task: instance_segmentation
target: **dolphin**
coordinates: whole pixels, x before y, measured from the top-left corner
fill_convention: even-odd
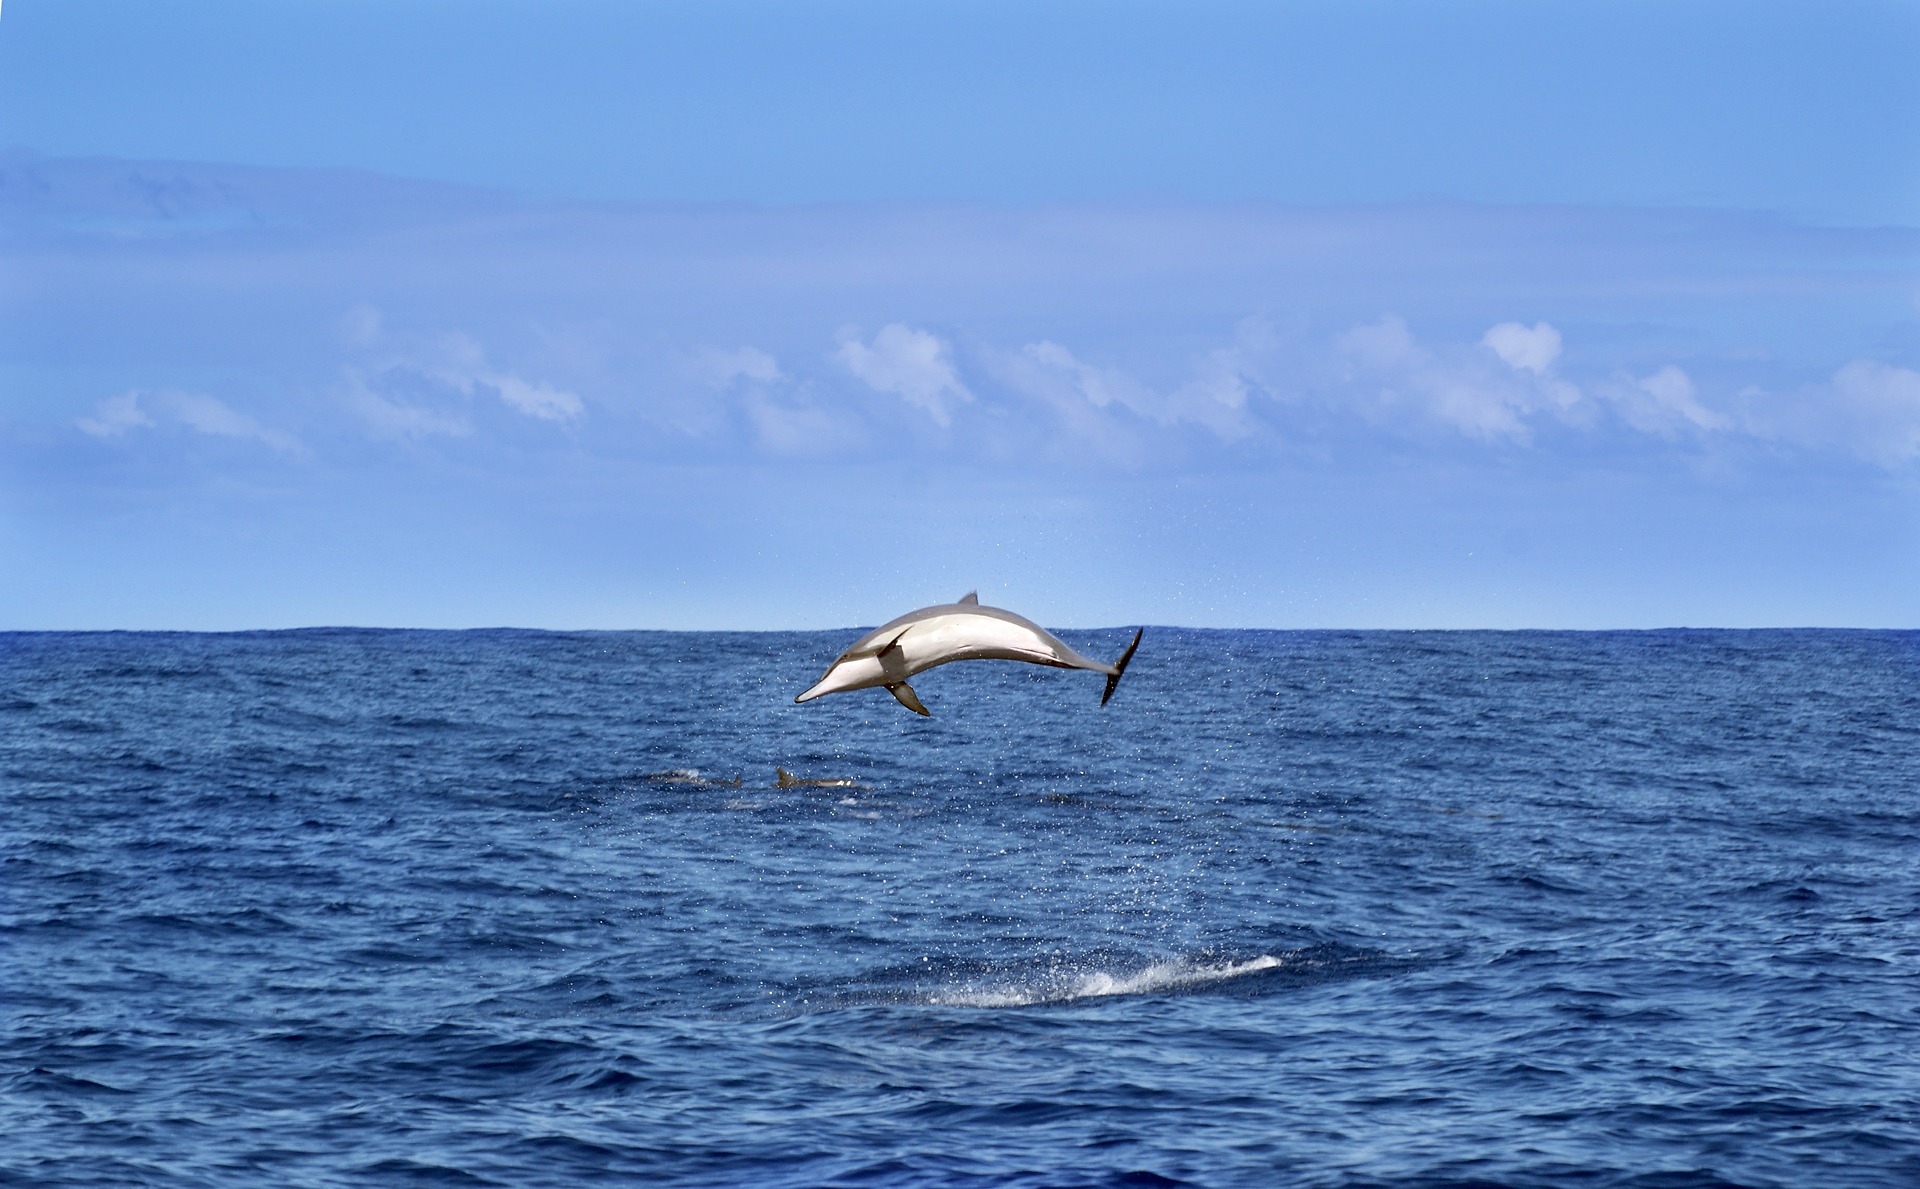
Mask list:
[[[955,603],[927,607],[896,618],[860,638],[834,661],[820,680],[794,699],[801,704],[831,693],[884,686],[905,708],[924,716],[931,716],[908,683],[908,678],[939,665],[961,660],[1007,659],[1055,667],[1090,670],[1108,676],[1100,704],[1104,705],[1112,696],[1144,633],[1143,627],[1115,663],[1107,664],[1085,657],[1041,627],[1010,611],[979,605],[977,593],[970,592]]]

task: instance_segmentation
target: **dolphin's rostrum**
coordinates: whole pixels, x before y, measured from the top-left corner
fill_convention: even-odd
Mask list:
[[[1108,702],[1144,634],[1142,627],[1117,661],[1109,665],[1082,655],[1044,629],[1013,612],[979,605],[977,595],[971,592],[955,603],[927,607],[901,616],[863,636],[837,658],[819,681],[794,699],[800,704],[830,693],[884,686],[902,705],[918,714],[931,716],[908,683],[910,677],[947,662],[977,659],[1002,659],[1098,672],[1108,677],[1100,704]]]

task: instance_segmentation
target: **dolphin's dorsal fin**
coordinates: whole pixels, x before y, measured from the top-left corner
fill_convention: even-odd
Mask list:
[[[777,781],[776,787],[783,788],[791,787],[795,782],[793,775],[782,767],[776,767]]]
[[[910,710],[923,716],[931,717],[930,713],[920,701],[910,685],[904,682],[886,685],[887,690],[904,706]]]
[[[957,605],[978,605],[979,601],[977,591],[970,591],[956,601]]]

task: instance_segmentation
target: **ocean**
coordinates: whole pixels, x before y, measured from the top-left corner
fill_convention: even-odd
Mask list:
[[[855,634],[317,630],[234,634],[0,634],[0,1183],[37,1185],[1306,1186],[1912,1186],[1920,1183],[1920,632],[1267,632],[1151,628],[1111,705],[1099,675],[993,662],[951,665],[915,679],[931,720],[874,690],[791,703]],[[1117,656],[1130,631],[1061,633],[1093,657]],[[846,784],[777,786],[776,770]]]

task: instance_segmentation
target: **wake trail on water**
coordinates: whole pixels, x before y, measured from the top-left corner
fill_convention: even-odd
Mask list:
[[[1093,970],[1048,978],[1026,984],[970,985],[942,988],[928,992],[918,1001],[927,1005],[990,1008],[1015,1007],[1109,997],[1191,990],[1289,966],[1289,959],[1269,954],[1238,962],[1210,963],[1184,958],[1158,962],[1130,974]]]
[[[1104,950],[1075,957],[1057,955],[1013,962],[935,964],[876,971],[861,980],[810,989],[793,986],[781,999],[787,1011],[799,1014],[867,1007],[967,1009],[990,1010],[1056,1006],[1138,996],[1175,997],[1215,995],[1249,999],[1290,992],[1323,983],[1394,976],[1432,960],[1430,955],[1396,954],[1331,941],[1304,947],[1234,953],[1205,948],[1170,957]]]

